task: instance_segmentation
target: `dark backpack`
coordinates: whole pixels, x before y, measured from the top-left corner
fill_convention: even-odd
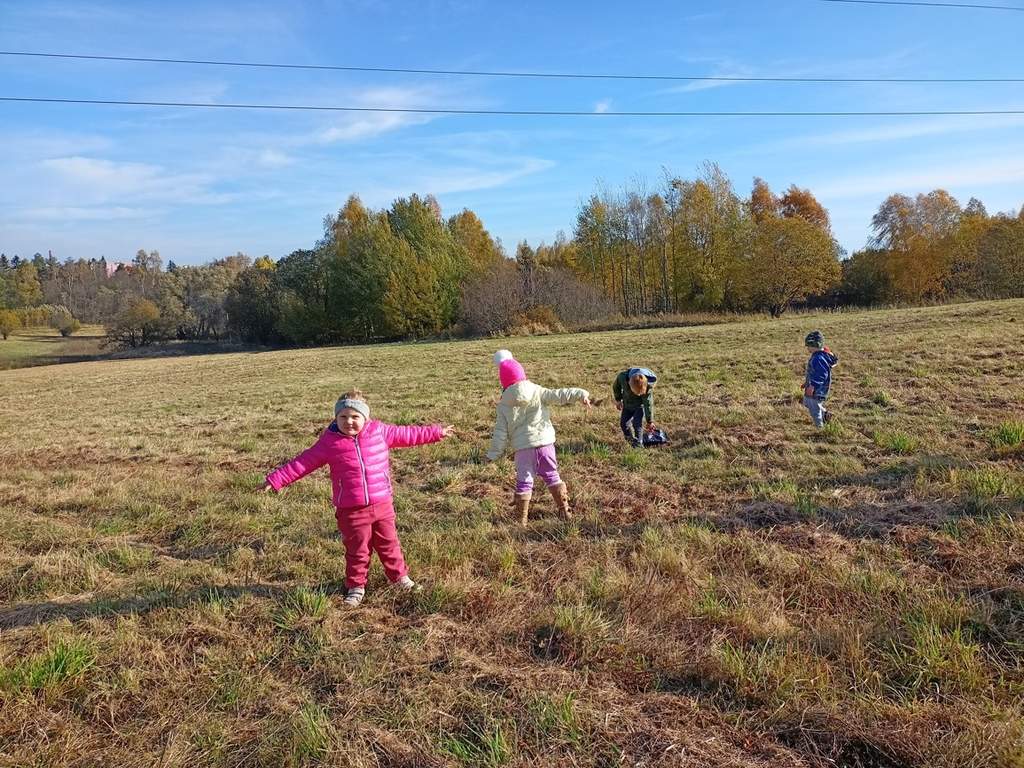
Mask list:
[[[655,447],[668,444],[669,440],[664,430],[660,428],[653,429],[655,430],[643,433],[642,444],[645,447]]]

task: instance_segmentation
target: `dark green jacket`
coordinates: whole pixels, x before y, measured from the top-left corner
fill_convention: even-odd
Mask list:
[[[633,369],[629,369],[618,374],[613,385],[613,394],[616,401],[623,403],[624,409],[635,409],[639,407],[643,408],[646,423],[653,423],[653,383],[649,376],[647,393],[642,396],[635,395],[629,386],[629,375]]]

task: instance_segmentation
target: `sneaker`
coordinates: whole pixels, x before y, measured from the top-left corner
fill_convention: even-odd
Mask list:
[[[394,582],[395,586],[405,591],[412,592],[422,592],[422,586],[413,581],[408,575],[404,576],[396,582]]]
[[[829,411],[825,411],[823,415],[823,421],[826,425],[827,424],[832,420],[833,416],[831,412]]]
[[[360,605],[364,598],[365,594],[365,589],[361,587],[355,587],[348,590],[343,602],[346,607],[356,607]]]
[[[634,448],[638,448],[642,446],[642,442],[638,439],[633,437],[628,437],[627,441],[630,446]]]

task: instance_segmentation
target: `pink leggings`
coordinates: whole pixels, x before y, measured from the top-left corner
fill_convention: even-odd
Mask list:
[[[365,587],[370,563],[371,551],[376,551],[389,580],[395,583],[408,573],[401,549],[395,523],[395,513],[391,499],[361,507],[337,509],[336,517],[346,551],[346,588]]]
[[[558,470],[555,448],[554,443],[545,446],[520,450],[515,452],[515,460],[517,472],[516,494],[526,494],[532,491],[535,476],[539,476],[548,487],[559,485],[561,481]]]

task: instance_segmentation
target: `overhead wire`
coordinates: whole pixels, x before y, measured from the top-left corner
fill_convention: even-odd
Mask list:
[[[358,113],[386,113],[460,115],[586,117],[845,117],[868,116],[997,116],[1024,115],[1024,109],[932,110],[808,110],[804,111],[772,110],[719,110],[625,111],[498,109],[455,108],[373,107],[293,104],[228,103],[107,99],[88,99],[6,96],[0,95],[0,102],[98,105],[216,109],[347,112]]]
[[[1024,83],[1024,77],[961,77],[951,78],[929,77],[850,77],[802,76],[689,75],[574,72],[537,72],[506,70],[470,70],[344,65],[311,64],[125,56],[19,51],[0,51],[0,56],[138,63],[214,66],[250,68],[400,74],[514,78],[612,80],[697,82],[774,83]]]

